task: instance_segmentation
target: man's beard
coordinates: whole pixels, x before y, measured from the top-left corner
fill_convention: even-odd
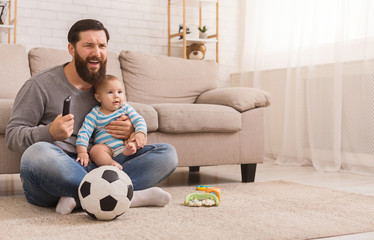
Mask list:
[[[86,82],[92,84],[90,85],[94,85],[100,82],[104,79],[106,72],[106,67],[107,59],[104,59],[100,57],[89,57],[85,60],[81,58],[77,51],[75,51],[75,58],[74,56],[76,70],[79,76]],[[87,66],[90,60],[99,61],[100,66],[98,70],[99,71],[90,71]]]

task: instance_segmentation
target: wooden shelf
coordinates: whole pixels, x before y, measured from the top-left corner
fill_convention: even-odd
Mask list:
[[[171,54],[171,43],[172,45],[171,39],[178,37],[183,36],[181,42],[183,45],[183,56],[186,60],[187,56],[187,45],[195,43],[205,44],[206,43],[216,43],[216,62],[219,63],[219,0],[168,0],[168,56],[172,55]],[[209,39],[189,38],[186,35],[186,7],[192,7],[199,8],[199,27],[203,27],[202,20],[202,8],[206,6],[216,6],[216,33],[207,37]],[[171,34],[171,5],[175,6],[176,5],[181,5],[183,8],[183,31],[179,33]],[[172,42],[175,43],[175,41]]]
[[[16,44],[16,36],[17,16],[17,0],[10,0],[6,1],[0,1],[1,2],[8,2],[8,17],[7,24],[1,24],[0,27],[0,32],[8,32],[8,43],[12,42],[11,41],[11,31],[13,31],[13,43]],[[11,15],[14,14],[14,16]]]
[[[4,25],[0,24],[0,31],[3,32],[7,32],[15,28],[14,27],[13,25]]]
[[[212,43],[216,43],[219,41],[216,39],[207,39],[191,38],[187,38],[186,41],[187,45],[193,44],[196,43],[204,44],[207,43],[207,44]],[[178,44],[183,44],[183,41],[179,39],[174,41],[171,43]]]
[[[187,38],[186,40],[187,44],[199,43],[203,44],[208,43],[216,43],[219,41],[216,39],[191,39]]]
[[[186,0],[186,6],[189,7],[201,8],[207,6],[211,5],[211,6],[216,4],[219,1],[217,0]],[[179,6],[183,6],[183,0],[171,0],[171,5]]]

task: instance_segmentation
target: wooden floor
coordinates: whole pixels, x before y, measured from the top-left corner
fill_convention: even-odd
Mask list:
[[[374,176],[361,175],[343,172],[334,173],[322,172],[317,172],[311,167],[284,166],[276,165],[269,162],[257,165],[256,182],[263,182],[277,180],[281,180],[323,187],[374,196]],[[163,183],[159,184],[160,187],[167,186],[182,186],[191,185],[191,186],[203,184],[216,185],[223,183],[241,182],[240,165],[230,165],[228,166],[201,167],[199,173],[189,173],[188,168],[179,168],[167,179]],[[18,195],[23,194],[21,186],[21,182],[18,175],[0,175],[0,196],[13,195]],[[328,238],[323,238],[331,240],[343,240],[374,239],[374,232],[365,233]]]

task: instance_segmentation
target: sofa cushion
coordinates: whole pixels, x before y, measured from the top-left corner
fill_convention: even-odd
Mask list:
[[[132,106],[135,110],[137,112],[145,119],[147,126],[147,130],[148,132],[157,131],[158,129],[158,116],[156,111],[152,106],[144,104],[132,102],[128,102],[128,104]]]
[[[166,133],[186,133],[217,132],[238,132],[241,128],[241,114],[233,108],[219,105],[199,104],[173,104],[167,103],[165,104],[154,104],[152,105],[156,110],[158,114],[159,126],[159,131]]]
[[[29,52],[29,59],[31,74],[33,75],[36,73],[54,66],[66,63],[67,62],[71,61],[71,55],[66,50],[62,50],[49,48],[32,48]]]
[[[0,95],[0,99],[14,99],[17,93],[23,84],[30,76],[30,72],[27,55],[25,47],[20,45],[6,44],[0,44],[0,78],[1,84]]]
[[[72,57],[67,50],[63,50],[48,48],[34,48],[29,51],[29,60],[30,64],[31,74],[35,74],[35,73],[45,69],[71,61]],[[112,52],[108,52],[107,57],[107,73],[115,76],[120,79],[122,79],[122,75],[118,58],[118,54]]]
[[[5,130],[11,114],[14,101],[13,99],[0,99],[0,134],[5,134]]]
[[[126,93],[128,101],[148,104],[163,103],[194,103],[197,97],[203,92],[216,88],[218,79],[218,66],[214,60],[197,61],[180,58],[161,56],[154,56],[128,51],[122,51],[120,54],[120,60]]]
[[[234,87],[230,88],[223,88],[211,90],[204,93],[199,96],[196,103],[209,104],[217,104],[224,105],[232,107],[241,112],[242,112],[258,107],[266,107],[270,105],[271,101],[271,96],[269,93],[259,89],[242,87]]]

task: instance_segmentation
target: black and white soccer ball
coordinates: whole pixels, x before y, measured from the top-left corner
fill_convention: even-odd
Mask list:
[[[91,171],[85,176],[80,184],[78,191],[80,202],[83,210],[84,210],[91,216],[99,220],[112,220],[123,214],[130,206],[133,195],[133,187],[132,182],[126,173],[113,166],[101,166]]]

